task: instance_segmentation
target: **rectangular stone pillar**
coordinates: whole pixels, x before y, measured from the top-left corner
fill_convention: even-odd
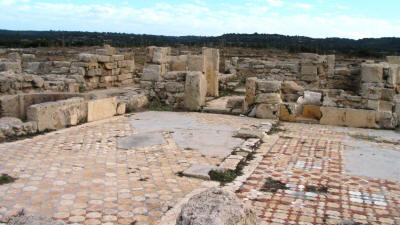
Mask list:
[[[207,83],[207,93],[209,96],[213,96],[218,97],[219,95],[219,91],[218,87],[219,87],[218,81],[219,71],[219,51],[218,49],[208,48],[203,48],[203,56],[204,60],[203,62],[204,64],[203,71],[206,77]]]

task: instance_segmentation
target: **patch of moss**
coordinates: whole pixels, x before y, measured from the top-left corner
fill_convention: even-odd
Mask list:
[[[375,142],[379,143],[381,141],[377,140],[378,137],[377,136],[361,135],[351,135],[352,138],[362,140],[368,141]]]
[[[307,192],[322,193],[328,193],[328,188],[325,186],[320,185],[320,186],[307,185],[305,188],[306,193]]]
[[[268,177],[267,180],[263,186],[260,190],[266,192],[272,192],[274,193],[281,189],[284,190],[288,189],[288,188],[285,183],[284,183],[280,181],[275,180],[270,177]]]
[[[162,104],[159,100],[155,100],[155,99],[151,101],[147,104],[147,109],[153,111],[174,111],[174,108],[171,106],[166,105]]]
[[[222,171],[215,170],[211,170],[209,173],[210,179],[214,181],[218,181],[222,184],[221,185],[232,182],[236,177],[237,175],[236,171],[232,170]]]
[[[0,177],[0,185],[11,183],[15,181],[17,179],[10,176],[7,174],[2,174]]]

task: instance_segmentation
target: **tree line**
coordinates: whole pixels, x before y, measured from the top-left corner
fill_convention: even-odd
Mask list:
[[[341,38],[313,38],[301,36],[290,36],[274,34],[238,34],[234,33],[217,36],[170,36],[122,33],[100,32],[57,31],[22,31],[0,30],[0,46],[13,48],[58,47],[72,47],[95,46],[106,44],[118,47],[142,47],[151,45],[162,46],[176,46],[183,45],[200,47],[205,46],[222,48],[227,47],[270,48],[284,50],[294,53],[301,52],[312,52],[322,54],[342,54],[365,57],[382,57],[386,55],[400,55],[400,38],[393,37],[379,38],[368,38],[356,40]]]

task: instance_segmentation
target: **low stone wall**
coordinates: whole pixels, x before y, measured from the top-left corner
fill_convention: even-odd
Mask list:
[[[0,58],[0,94],[13,94],[20,93],[49,91],[62,92],[81,92],[98,88],[117,87],[128,85],[133,83],[134,79],[139,80],[135,69],[134,54],[125,54],[121,55],[117,54],[115,48],[106,45],[104,48],[96,50],[96,54],[84,53],[76,55],[76,60],[68,61],[47,61],[41,62],[35,61],[35,55],[27,54],[10,53],[7,58]]]

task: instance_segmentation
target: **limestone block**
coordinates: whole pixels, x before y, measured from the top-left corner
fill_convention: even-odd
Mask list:
[[[171,93],[184,92],[185,89],[184,84],[177,82],[166,82],[165,87],[166,91]]]
[[[279,119],[283,121],[285,121],[294,122],[296,119],[296,113],[295,115],[296,109],[296,104],[294,103],[285,103],[280,105]]]
[[[346,110],[342,108],[330,107],[322,107],[320,108],[322,115],[322,116],[320,120],[320,124],[325,125],[331,125],[344,126],[346,123]]]
[[[2,61],[0,61],[0,72],[3,71],[13,72],[18,74],[22,72],[21,62]]]
[[[379,109],[379,105],[380,101],[378,100],[367,100],[367,103],[366,108],[369,109],[373,110],[377,110]]]
[[[226,104],[226,107],[229,108],[233,109],[238,108],[240,108],[240,110],[243,106],[244,98],[242,97],[233,97],[229,98]]]
[[[171,48],[169,47],[158,47],[154,49],[153,59],[152,62],[158,64],[164,64],[168,62],[168,55],[170,54],[171,50]]]
[[[301,68],[301,75],[304,76],[314,76],[316,77],[318,73],[318,69],[317,66],[307,65],[302,65]]]
[[[399,124],[400,122],[400,102],[396,102],[395,105],[395,112],[397,116],[397,120]]]
[[[349,127],[371,128],[378,128],[377,124],[376,123],[376,111],[371,110],[353,109],[348,108],[346,109],[345,110],[345,125]]]
[[[384,65],[380,64],[371,64],[363,63],[361,66],[361,81],[365,83],[378,83],[383,82],[383,71]]]
[[[255,77],[250,77],[246,79],[246,96],[245,101],[247,106],[250,106],[255,103],[256,96],[257,80],[259,80]]]
[[[28,62],[28,63],[25,69],[23,70],[28,73],[32,73],[36,74],[40,72],[40,62]]]
[[[184,104],[187,109],[192,110],[198,110],[203,106],[205,105],[205,101],[207,92],[207,84],[205,76],[202,72],[197,71],[195,72],[188,72],[186,78],[184,96]]]
[[[186,71],[187,63],[188,59],[188,55],[181,55],[179,56],[169,56],[169,59],[168,59],[170,66],[170,70],[173,71]],[[203,70],[199,70],[197,71],[201,71]]]
[[[282,82],[278,81],[259,80],[258,80],[257,83],[257,90],[263,93],[267,93],[280,92],[281,88],[281,86]]]
[[[108,63],[104,63],[104,68],[110,70],[118,68],[118,63],[116,62],[110,62]]]
[[[189,200],[182,208],[180,213],[176,221],[176,225],[256,225],[257,219],[255,212],[239,200],[234,193],[225,191],[218,188],[213,188],[192,197]]]
[[[107,98],[95,100],[92,100],[88,102],[88,114],[87,121],[90,122],[104,119],[112,117],[116,114],[117,110],[117,100],[114,96],[113,98]]]
[[[25,62],[31,62],[36,59],[36,56],[33,54],[22,54],[22,61]]]
[[[258,104],[256,107],[256,116],[257,118],[268,119],[278,119],[279,117],[280,104]]]
[[[400,64],[400,56],[387,56],[386,58],[388,62],[388,63],[393,64]]]
[[[35,121],[39,132],[47,130],[55,130],[66,127],[66,126],[75,125],[80,122],[85,122],[87,115],[87,105],[83,98],[73,98],[54,102],[48,102],[37,104],[32,105],[28,107],[27,112],[27,117],[28,121]]]
[[[128,74],[130,73],[126,74],[122,74],[117,76],[117,80],[120,81],[127,80],[128,79],[132,79],[132,74]]]
[[[386,101],[393,101],[394,97],[396,93],[394,89],[392,88],[383,88],[381,91],[381,98],[379,99]]]
[[[175,80],[180,82],[185,81],[187,73],[182,71],[183,72],[179,71],[169,71],[171,72],[167,72],[164,76],[164,79],[167,80]]]
[[[204,59],[202,55],[188,55],[187,64],[187,70],[190,71],[204,71]]]
[[[292,94],[304,91],[304,88],[296,83],[297,82],[291,81],[284,81],[281,86],[282,92],[288,94]]]
[[[378,111],[383,112],[392,112],[393,110],[394,105],[393,102],[389,101],[385,101],[381,100],[382,101],[379,101]]]
[[[400,63],[399,65],[395,64],[389,64],[387,70],[386,69],[387,74],[383,74],[386,75],[386,83],[385,83],[387,87],[394,88],[400,81]]]
[[[255,102],[259,104],[263,103],[266,104],[277,104],[282,103],[281,95],[277,93],[264,93],[256,95],[256,98]]]
[[[218,97],[219,95],[219,85],[218,81],[219,73],[219,57],[220,59],[219,51],[218,49],[208,48],[204,47],[202,51],[203,51],[204,65],[203,69],[207,82],[207,93],[208,95]]]
[[[398,125],[398,117],[396,113],[388,112],[377,112],[377,118],[379,125],[380,128],[389,129],[395,129]]]
[[[104,48],[100,49],[96,49],[96,54],[100,55],[104,55],[108,56],[115,55],[116,51],[116,49],[115,48],[108,45],[105,45]]]
[[[161,65],[146,65],[143,69],[143,73],[141,79],[141,80],[146,81],[158,81],[162,79],[163,70]]]
[[[120,103],[122,102],[118,103],[116,113],[117,115],[121,115],[125,114],[126,110],[126,108],[127,104],[125,103]]]
[[[89,69],[86,74],[87,74],[87,76],[91,77],[95,76],[99,76],[102,75],[102,70],[99,68],[95,69]]]
[[[126,58],[125,57],[124,55],[112,55],[111,58],[112,61],[117,62],[122,61]]]
[[[77,57],[78,61],[85,62],[89,62],[87,63],[94,62],[92,63],[97,62],[97,55],[85,53],[80,53]]]
[[[320,108],[320,106],[312,105],[303,105],[303,110],[302,114],[305,118],[309,118],[319,120],[321,119],[322,115]]]
[[[104,55],[97,55],[97,58],[98,62],[102,63],[106,63],[113,62],[112,58],[110,57],[112,56]]]

